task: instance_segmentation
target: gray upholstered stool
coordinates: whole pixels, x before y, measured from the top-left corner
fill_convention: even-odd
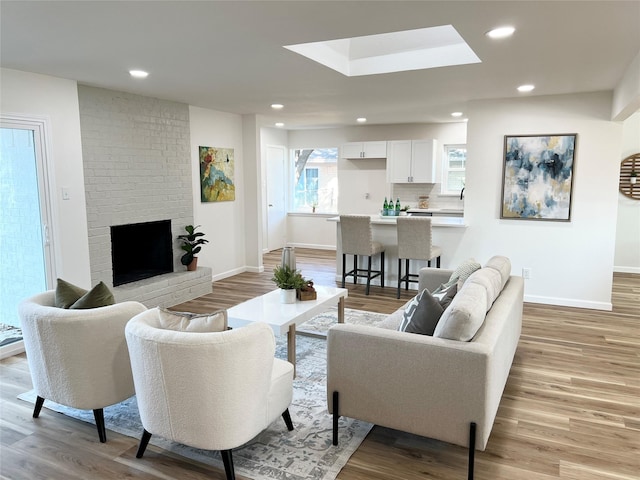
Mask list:
[[[436,259],[436,266],[440,268],[441,247],[432,245],[432,232],[431,217],[416,217],[408,216],[397,218],[398,260],[398,275],[397,298],[400,298],[400,291],[402,282],[405,282],[405,289],[408,290],[409,282],[418,282],[418,274],[410,274],[410,259],[419,260],[426,260],[431,267],[431,260]],[[405,259],[405,276],[402,275],[402,260]]]
[[[351,215],[340,215],[340,228],[342,244],[342,286],[344,289],[346,276],[353,276],[355,285],[359,277],[367,278],[365,294],[369,295],[371,279],[380,276],[380,286],[384,288],[384,246],[378,242],[372,241],[371,220],[369,216]],[[367,269],[358,269],[358,255],[368,256],[368,265]],[[380,252],[380,270],[372,270],[372,257]],[[354,255],[353,269],[347,273],[346,269],[346,254]]]

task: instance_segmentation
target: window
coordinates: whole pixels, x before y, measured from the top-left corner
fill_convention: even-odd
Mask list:
[[[441,189],[441,194],[452,194],[459,195],[465,184],[465,178],[466,158],[467,152],[466,145],[445,145],[444,149],[443,164],[443,173]]]
[[[292,151],[295,173],[292,212],[309,212],[336,213],[338,197],[337,168],[338,148],[310,148],[308,149],[297,149]]]

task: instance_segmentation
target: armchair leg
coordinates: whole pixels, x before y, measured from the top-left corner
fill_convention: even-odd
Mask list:
[[[136,458],[142,458],[143,455],[147,447],[149,442],[152,435],[152,434],[147,431],[143,428],[143,434],[141,438],[138,450],[136,454]]]
[[[370,291],[371,272],[372,264],[372,257],[373,256],[369,255],[368,260],[367,276],[367,280],[365,292],[365,295],[369,295]]]
[[[398,262],[398,272],[397,291],[397,297],[395,298],[399,299],[400,297],[401,288],[402,280],[402,261],[399,257]]]
[[[343,288],[345,287],[346,271],[346,254],[343,253],[342,256],[342,280],[341,287]]]
[[[37,396],[33,413],[33,418],[38,418],[39,415],[43,405],[45,399],[43,397]]]
[[[474,480],[474,471],[475,449],[476,429],[476,425],[475,421],[470,423],[469,440],[469,452],[468,475],[468,480]]]
[[[333,445],[336,446],[338,445],[338,432],[339,410],[339,393],[334,390],[332,400],[333,406],[332,404],[333,416]]]
[[[102,408],[98,409],[94,409],[93,411],[96,424],[99,436],[100,442],[105,444],[106,440],[106,431],[104,419],[104,413]]]
[[[232,450],[230,449],[228,450],[222,450],[221,453],[225,470],[227,480],[235,480],[235,475],[232,454]]]
[[[295,429],[294,428],[288,408],[282,413],[282,416],[289,431],[293,431]]]

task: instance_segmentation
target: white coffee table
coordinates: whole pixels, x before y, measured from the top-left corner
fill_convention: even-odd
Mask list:
[[[281,303],[279,290],[275,290],[268,293],[244,302],[228,310],[228,325],[234,328],[242,327],[254,322],[265,322],[271,327],[276,335],[287,334],[288,360],[296,367],[296,346],[295,342],[296,326],[305,322],[334,305],[338,305],[338,322],[344,323],[344,300],[348,295],[348,289],[334,287],[313,285],[318,295],[316,300],[298,301],[291,304]]]

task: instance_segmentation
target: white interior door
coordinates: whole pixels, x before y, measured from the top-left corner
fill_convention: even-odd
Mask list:
[[[286,189],[285,172],[286,150],[284,146],[267,146],[267,233],[267,250],[270,251],[282,248],[286,243]]]

